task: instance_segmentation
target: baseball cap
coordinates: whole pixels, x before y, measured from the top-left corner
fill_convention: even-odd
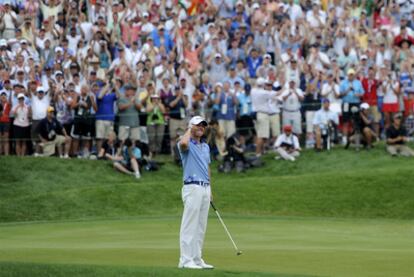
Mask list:
[[[206,120],[204,118],[200,116],[196,116],[192,117],[190,121],[189,122],[188,128],[189,127],[193,127],[191,126],[196,125],[203,124],[205,126],[209,125],[208,124]]]
[[[368,59],[367,55],[362,55],[361,58],[361,60],[367,60]]]
[[[23,93],[19,93],[17,97],[18,99],[23,98],[25,98],[25,95]]]
[[[259,85],[263,85],[267,82],[266,81],[264,78],[260,77],[256,80],[256,84]]]
[[[223,84],[220,82],[216,82],[215,85],[215,87],[220,86],[218,87],[223,87]]]
[[[1,90],[3,91],[0,91],[0,95],[6,95],[7,96],[8,95],[6,91],[5,90]]]
[[[54,107],[50,106],[47,108],[47,112],[54,112],[55,111]]]
[[[40,92],[44,93],[45,91],[43,87],[41,86],[37,88],[36,91],[37,92],[39,93]]]
[[[355,74],[355,70],[351,68],[351,70],[350,68],[347,72],[347,75],[354,74]]]
[[[364,110],[369,109],[369,107],[370,107],[368,103],[362,103],[360,106],[361,109],[366,109]]]
[[[322,103],[330,103],[330,100],[327,98],[323,98],[322,101]]]
[[[267,59],[271,59],[271,55],[267,54],[266,53],[263,57],[264,59],[269,58]]]
[[[3,46],[7,46],[7,41],[5,39],[1,39],[0,42],[0,47]]]
[[[215,58],[221,58],[221,54],[220,53],[216,53],[215,56]]]
[[[142,15],[144,17],[149,17],[149,13],[147,12],[143,12]]]
[[[283,127],[283,131],[287,132],[291,132],[292,130],[292,126],[290,125],[286,125]]]

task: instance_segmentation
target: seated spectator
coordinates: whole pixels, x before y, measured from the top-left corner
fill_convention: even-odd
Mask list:
[[[331,130],[331,128],[333,125],[336,131],[336,126],[338,126],[339,122],[338,114],[330,110],[330,101],[326,98],[322,100],[323,105],[322,108],[317,111],[313,119],[314,130],[315,134],[316,142],[316,150],[318,151],[322,150],[322,139],[329,137],[329,138],[334,135],[329,133]]]
[[[50,156],[54,154],[57,147],[58,153],[61,158],[69,158],[69,153],[71,144],[71,140],[70,136],[66,132],[66,131],[63,127],[55,117],[54,113],[55,111],[53,107],[49,106],[47,109],[47,113],[46,117],[40,121],[38,125],[38,129],[39,137],[41,142],[40,145],[43,150],[43,156]],[[64,154],[63,156],[62,147],[63,143],[65,145]]]
[[[98,155],[98,159],[100,159],[115,160],[118,155],[119,157],[120,143],[117,139],[116,134],[114,131],[110,132],[107,138],[103,143],[102,146],[99,151]]]
[[[410,156],[414,156],[414,151],[405,144],[408,140],[406,129],[402,125],[402,116],[398,114],[393,116],[393,123],[386,131],[386,135],[387,139],[386,141],[387,145],[386,148],[387,152],[393,156],[397,156],[398,155],[410,157]]]
[[[282,159],[287,160],[294,162],[300,155],[301,148],[300,147],[298,137],[292,133],[292,126],[290,125],[285,125],[283,128],[283,132],[277,139],[274,145],[274,147],[276,151]]]
[[[134,175],[137,180],[141,178],[139,167],[138,160],[142,158],[142,154],[140,149],[131,141],[128,137],[124,142],[120,155],[113,159],[115,161],[113,165],[115,169],[119,170],[120,172],[125,173],[129,175]]]

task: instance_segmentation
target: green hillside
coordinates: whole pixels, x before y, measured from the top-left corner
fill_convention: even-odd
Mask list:
[[[307,151],[296,163],[273,160],[271,155],[266,157],[266,166],[240,174],[234,173],[227,175],[216,172],[217,165],[213,164],[212,187],[215,201],[224,213],[242,216],[299,216],[414,219],[414,181],[413,160],[408,158],[393,158],[387,155],[381,147],[369,152],[357,152],[338,149],[332,152],[318,153]],[[118,218],[159,215],[179,215],[182,209],[181,196],[181,169],[168,161],[158,172],[144,172],[142,179],[138,181],[131,177],[115,172],[109,163],[101,161],[65,160],[54,158],[25,158],[9,157],[0,159],[0,222],[97,218]],[[166,162],[169,157],[162,157]]]

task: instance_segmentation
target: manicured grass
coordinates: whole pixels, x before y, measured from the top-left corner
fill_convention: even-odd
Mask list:
[[[273,156],[267,155],[265,167],[238,174],[234,173],[227,175],[217,173],[216,168],[217,164],[213,164],[213,172],[212,183],[214,198],[221,211],[228,214],[247,215],[334,217],[387,218],[414,219],[414,184],[413,158],[393,158],[387,155],[381,145],[371,152],[336,149],[332,152],[316,153],[308,151],[295,163],[272,160]],[[64,160],[53,158],[24,158],[11,157],[0,159],[0,222],[94,218],[118,218],[148,215],[180,215],[182,208],[180,191],[182,170],[171,163],[167,163],[157,172],[144,172],[142,180],[137,181],[131,177],[115,172],[108,163],[100,161]]]
[[[377,277],[402,276],[413,276],[414,272],[412,265],[414,258],[414,222],[401,220],[360,220],[296,218],[224,218],[243,255],[237,256],[217,219],[212,216],[209,220],[209,225],[205,244],[204,259],[216,266],[215,270],[201,274],[188,271],[181,271],[176,268],[179,254],[178,243],[179,217],[146,218],[125,220],[24,224],[0,224],[0,276],[196,276],[230,276],[235,274],[243,276],[260,276],[257,272],[262,272],[277,276],[373,276]],[[37,263],[23,265],[17,262]],[[60,264],[74,264],[66,266]]]

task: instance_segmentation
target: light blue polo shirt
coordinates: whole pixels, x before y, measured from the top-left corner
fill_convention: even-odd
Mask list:
[[[196,140],[190,139],[189,145],[186,151],[182,151],[178,142],[178,147],[183,167],[183,182],[200,181],[206,182],[210,182],[209,174],[210,154],[210,149],[207,143],[203,142],[199,143]]]
[[[344,103],[351,103],[355,104],[356,103],[360,103],[360,98],[355,94],[364,94],[364,91],[362,85],[360,81],[356,79],[353,80],[352,84],[351,83],[347,78],[340,83],[340,93],[343,93],[352,85],[354,91],[350,91],[347,95],[343,96],[343,98],[342,99]]]

